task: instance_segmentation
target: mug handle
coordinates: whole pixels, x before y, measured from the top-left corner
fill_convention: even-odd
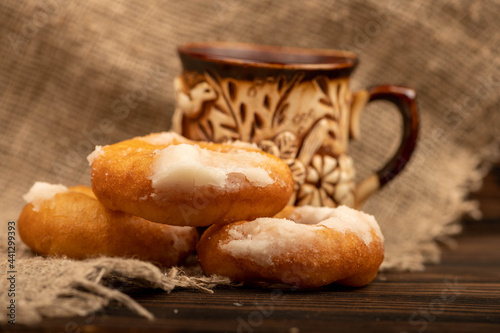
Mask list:
[[[351,111],[350,132],[352,138],[356,139],[359,135],[359,121],[362,110],[365,105],[376,100],[385,100],[393,103],[397,108],[403,118],[403,127],[402,140],[398,149],[392,158],[379,170],[373,173],[360,182],[356,187],[355,192],[355,202],[354,206],[357,208],[372,194],[392,180],[399,172],[401,172],[409,160],[415,148],[419,130],[419,116],[416,101],[416,93],[413,89],[401,86],[387,85],[380,85],[354,93]]]

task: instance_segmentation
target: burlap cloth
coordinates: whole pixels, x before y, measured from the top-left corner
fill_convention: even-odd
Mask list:
[[[417,89],[421,114],[421,138],[415,155],[407,169],[388,186],[367,202],[362,209],[376,216],[386,237],[385,269],[421,270],[424,263],[437,263],[439,259],[438,241],[446,242],[462,228],[457,222],[464,213],[479,214],[476,203],[466,200],[468,193],[478,187],[491,159],[497,157],[500,126],[498,107],[500,86],[500,38],[500,1],[449,1],[438,4],[412,0],[267,1],[216,0],[212,1],[83,1],[53,0],[22,2],[15,0],[2,0],[0,7],[0,90],[1,158],[0,163],[2,198],[0,205],[2,262],[6,259],[6,222],[17,218],[24,203],[21,197],[36,180],[69,185],[89,184],[89,168],[85,158],[96,144],[108,144],[134,136],[169,129],[174,105],[173,78],[181,71],[175,45],[196,40],[221,40],[322,48],[339,48],[357,52],[361,61],[352,81],[353,90],[380,83],[403,84]],[[106,305],[112,299],[125,304],[138,313],[149,317],[134,301],[119,291],[106,287],[106,279],[137,280],[140,286],[153,286],[170,290],[175,286],[210,286],[211,280],[179,279],[176,271],[169,275],[141,262],[107,258],[78,262],[60,259],[30,258],[17,237],[17,322],[35,322],[43,316],[84,315]],[[391,108],[379,103],[367,108],[362,118],[362,139],[352,144],[351,149],[360,179],[381,165],[395,149],[400,133],[400,120]],[[0,291],[4,312],[8,286],[2,276]],[[7,262],[2,263],[2,272],[8,271]]]

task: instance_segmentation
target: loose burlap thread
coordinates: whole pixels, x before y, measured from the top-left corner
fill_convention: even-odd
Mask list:
[[[421,136],[414,156],[403,173],[366,203],[362,209],[376,216],[386,237],[385,269],[420,270],[425,263],[439,263],[439,243],[449,243],[461,229],[459,219],[466,213],[480,215],[476,202],[466,200],[470,191],[478,188],[491,160],[499,157],[500,117],[498,110],[500,83],[500,24],[496,16],[500,9],[500,1],[451,1],[441,4],[405,0],[369,1],[231,1],[116,1],[112,2],[51,0],[36,2],[5,0],[0,5],[0,33],[3,43],[0,49],[0,120],[4,130],[0,133],[2,197],[0,211],[1,221],[16,220],[24,204],[21,197],[36,180],[68,185],[89,184],[89,168],[85,158],[96,144],[108,144],[134,136],[168,129],[175,102],[172,80],[182,70],[174,48],[181,43],[202,40],[221,40],[307,47],[345,49],[359,54],[360,62],[351,84],[353,90],[381,83],[404,84],[417,90],[421,119]],[[143,281],[142,287],[158,286],[168,291],[175,285],[186,287],[176,277],[166,282],[158,269],[140,261],[102,258],[81,262],[64,259],[43,259],[22,255],[17,258],[19,281],[19,322],[35,322],[43,317],[81,315],[105,306],[113,299],[125,304],[138,313],[148,316],[135,302],[119,291],[111,291],[98,276],[104,270],[111,280],[120,276]],[[362,116],[362,138],[350,146],[360,180],[381,166],[397,148],[401,123],[393,108],[382,102],[367,107]],[[5,253],[6,223],[0,231],[1,250]],[[53,310],[44,304],[59,304],[68,311]],[[6,298],[6,280],[2,280],[0,294]],[[88,284],[87,295],[80,294],[83,284]],[[204,280],[197,285],[208,286],[214,281]],[[55,281],[49,289],[46,281]],[[152,274],[140,274],[143,269]]]
[[[134,259],[112,258],[103,257],[82,261],[71,260],[66,258],[48,259],[41,257],[31,257],[18,260],[15,286],[13,289],[9,284],[2,283],[2,290],[0,296],[5,296],[7,290],[11,289],[19,296],[10,298],[2,304],[9,304],[10,299],[15,299],[16,310],[15,317],[6,316],[2,321],[32,325],[38,323],[45,317],[68,317],[93,315],[113,301],[126,307],[132,312],[150,320],[154,319],[154,315],[120,289],[133,287],[138,288],[160,289],[168,293],[177,288],[186,288],[198,290],[202,292],[213,293],[212,288],[217,285],[226,285],[230,283],[229,279],[217,276],[205,276],[197,270],[192,268],[189,274],[175,267],[168,269],[161,269],[150,263]],[[9,263],[5,262],[0,264],[2,272],[10,272]],[[13,276],[9,273],[6,277]]]

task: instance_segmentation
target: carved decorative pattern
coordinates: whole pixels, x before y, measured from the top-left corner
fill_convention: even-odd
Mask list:
[[[347,154],[350,112],[352,97],[347,78],[335,79],[320,77],[306,82],[299,74],[288,80],[284,76],[276,78],[270,77],[264,80],[245,81],[222,77],[212,73],[201,75],[191,72],[185,72],[175,79],[177,106],[173,119],[173,129],[191,139],[219,142],[230,140],[239,140],[256,143],[262,149],[285,160],[292,171],[295,182],[295,192],[289,204],[301,205],[306,204],[321,206],[335,206],[341,204],[352,206],[354,202],[354,181],[355,173],[351,159]]]

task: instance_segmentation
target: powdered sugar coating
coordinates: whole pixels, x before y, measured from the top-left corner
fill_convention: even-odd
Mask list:
[[[87,160],[90,166],[91,166],[94,160],[98,157],[104,154],[103,147],[99,145],[98,144],[95,148],[95,150],[87,156]]]
[[[153,134],[143,137],[140,138],[140,140],[153,145],[170,145],[174,143],[187,143],[191,141],[188,139],[172,131],[167,131],[169,132],[164,132]]]
[[[353,233],[368,246],[374,240],[371,233],[372,229],[382,242],[384,238],[374,217],[359,211],[343,206],[337,208],[302,206],[295,208],[289,219],[265,218],[259,218],[253,221],[236,225],[228,231],[229,239],[219,242],[220,250],[226,251],[236,258],[244,258],[252,260],[261,266],[273,265],[273,258],[283,257],[296,249],[296,244],[314,243],[317,236],[316,232],[326,227],[344,234],[348,232]]]
[[[373,229],[379,238],[384,239],[379,226],[374,217],[361,211],[350,208],[346,206],[340,206],[336,208],[322,207],[314,207],[305,205],[307,206],[300,206],[295,208],[288,218],[298,223],[307,224],[315,224],[322,225],[334,230],[344,233],[348,231],[355,233],[365,244],[369,244],[372,240],[371,230]]]
[[[49,200],[55,195],[59,193],[64,193],[68,191],[68,189],[66,186],[59,184],[56,185],[45,182],[35,182],[35,184],[30,188],[29,192],[24,195],[23,194],[23,198],[27,203],[31,203],[33,206],[33,211],[38,212],[40,207],[40,204],[44,201]]]
[[[224,144],[230,145],[236,148],[243,148],[248,149],[261,150],[257,145],[257,144],[239,140],[227,140],[229,141],[225,141]]]
[[[229,174],[234,173],[241,174],[250,182],[254,185],[260,187],[270,185],[273,181],[266,170],[260,167],[265,162],[265,157],[256,152],[240,151],[228,153],[224,153],[213,151],[191,144],[177,144],[155,151],[156,157],[151,169],[151,177],[153,189],[165,190],[174,186],[179,186],[186,189],[207,185],[222,187],[226,187],[227,179]],[[234,188],[230,186],[229,189]]]
[[[314,231],[318,227],[308,228],[304,228],[304,225],[298,224],[286,219],[266,218],[259,218],[249,223],[240,224],[233,227],[229,232],[229,241],[219,244],[221,249],[230,253],[237,258],[247,258],[252,260],[262,266],[273,264],[273,258],[290,251],[298,242],[312,242],[315,236]]]
[[[192,245],[190,234],[191,236],[193,232],[193,227],[181,226],[169,226],[169,229],[165,228],[161,229],[162,233],[165,235],[165,239],[172,238],[173,242],[172,247],[178,251],[187,252],[192,252],[193,250],[191,249]]]

